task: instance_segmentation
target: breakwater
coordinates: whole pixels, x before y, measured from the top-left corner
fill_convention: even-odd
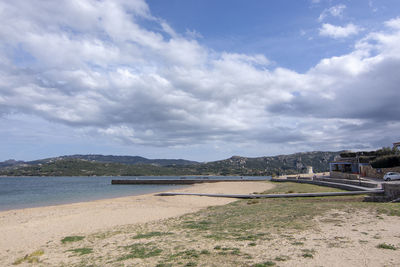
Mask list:
[[[185,178],[177,179],[112,179],[111,184],[115,185],[120,184],[165,184],[184,185],[188,185],[201,183],[205,183],[228,182],[232,182],[255,181],[264,181],[269,180],[269,176],[264,179],[257,178],[253,179],[249,178],[225,179],[224,178],[218,179],[215,178],[211,179],[203,178],[189,179]]]

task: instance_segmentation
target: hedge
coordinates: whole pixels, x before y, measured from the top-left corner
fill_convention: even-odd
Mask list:
[[[376,158],[375,160],[371,162],[371,166],[374,168],[390,168],[400,166],[400,155],[387,155],[389,156],[384,156]]]

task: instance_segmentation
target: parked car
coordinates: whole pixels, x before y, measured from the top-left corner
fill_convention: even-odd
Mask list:
[[[396,180],[400,180],[400,173],[396,172],[389,172],[385,174],[383,179],[386,181]]]

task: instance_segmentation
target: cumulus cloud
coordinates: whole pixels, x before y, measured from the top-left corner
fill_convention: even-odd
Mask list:
[[[390,140],[400,129],[400,113],[398,85],[400,81],[397,71],[400,67],[399,48],[399,18],[386,22],[390,30],[370,33],[358,41],[351,53],[322,60],[305,74],[281,67],[272,68],[266,56],[213,51],[176,31],[163,20],[153,17],[146,3],[140,0],[133,1],[89,0],[82,1],[32,2],[16,1],[0,2],[0,39],[0,117],[9,114],[24,114],[78,129],[90,135],[105,136],[124,143],[157,146],[184,146],[204,143],[235,144],[239,143],[288,144],[306,149],[321,148],[348,148],[349,143],[360,146],[373,141],[378,134],[382,140]],[[320,33],[337,38],[358,33],[360,29],[352,23],[343,28],[325,23]]]
[[[400,30],[400,17],[396,17],[398,18],[395,18],[385,22],[385,25],[396,30]]]
[[[322,37],[323,36],[331,37],[337,39],[342,38],[346,38],[350,36],[358,34],[361,30],[361,28],[351,23],[343,27],[339,26],[337,26],[330,24],[326,23],[322,25],[323,26],[319,29],[319,33]]]
[[[318,19],[319,22],[322,22],[326,17],[331,16],[336,17],[340,17],[342,16],[345,9],[346,9],[346,5],[342,4],[338,4],[340,5],[333,6],[329,8],[323,10],[323,11],[320,15]]]

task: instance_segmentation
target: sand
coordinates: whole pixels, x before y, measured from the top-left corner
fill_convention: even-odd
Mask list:
[[[144,223],[148,223],[145,230],[165,228],[169,232],[168,221],[182,220],[176,217],[211,206],[222,205],[235,201],[235,199],[192,196],[174,196],[162,197],[148,194],[143,195],[64,205],[0,212],[0,266],[9,266],[18,259],[40,249],[45,251],[38,266],[81,266],[92,263],[91,256],[115,259],[119,257],[123,246],[130,245],[134,242],[156,243],[164,240],[162,244],[176,246],[178,240],[173,239],[179,236],[179,242],[187,249],[207,250],[217,256],[205,257],[208,262],[201,262],[200,266],[251,266],[255,263],[272,261],[281,266],[400,266],[400,217],[378,214],[365,209],[348,211],[332,210],[311,219],[316,223],[310,229],[300,231],[287,229],[270,234],[267,239],[252,241],[222,240],[217,244],[227,248],[240,248],[240,254],[253,256],[248,264],[231,264],[235,255],[226,254],[222,261],[215,247],[215,241],[201,236],[189,236],[185,235],[187,229],[173,229],[174,235],[136,241],[132,238]],[[174,191],[180,192],[241,194],[266,191],[274,186],[270,183],[260,182],[222,182],[224,183],[201,184]],[[133,259],[111,263],[104,262],[98,266],[157,266],[157,257],[142,259]],[[83,258],[69,251],[69,248],[92,247],[94,251],[85,263]],[[61,244],[61,239],[73,235],[87,236],[84,241],[68,244]],[[106,238],[90,238],[90,234],[107,233],[116,233]],[[397,250],[378,248],[382,244],[392,244]],[[19,266],[32,266],[25,261]]]
[[[51,241],[58,240],[66,236],[81,234],[85,235],[123,225],[143,223],[174,217],[197,211],[208,206],[224,205],[236,200],[229,198],[218,198],[194,196],[156,196],[152,194],[110,199],[62,205],[6,211],[0,213],[0,265],[9,264],[11,260],[31,252],[36,248],[40,247]],[[174,190],[178,192],[209,193],[243,194],[266,191],[274,186],[264,182],[220,182],[222,183],[197,184],[187,188]]]

